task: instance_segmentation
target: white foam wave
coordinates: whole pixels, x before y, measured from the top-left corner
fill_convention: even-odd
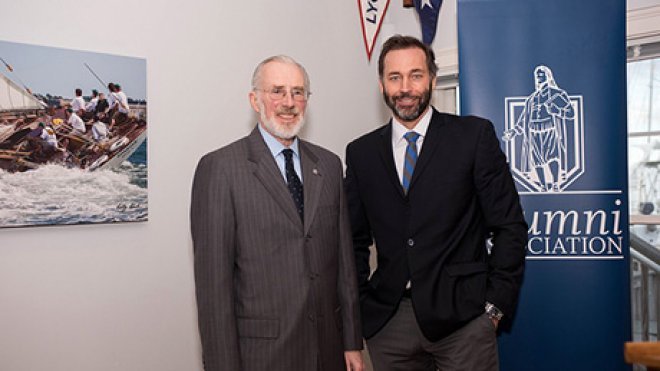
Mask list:
[[[90,172],[78,169],[69,169],[55,165],[46,165],[34,170],[21,173],[8,173],[0,170],[0,226],[13,226],[55,224],[68,224],[147,220],[147,189],[134,184],[136,178],[144,177],[146,182],[146,168],[142,168],[141,173],[131,166],[117,172],[109,170]]]

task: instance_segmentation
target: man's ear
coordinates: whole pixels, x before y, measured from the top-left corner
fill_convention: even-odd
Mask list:
[[[252,107],[255,112],[260,113],[259,105],[258,102],[258,98],[256,92],[252,91],[249,94],[249,100]]]

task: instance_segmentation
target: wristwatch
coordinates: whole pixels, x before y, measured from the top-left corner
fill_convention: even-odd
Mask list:
[[[502,311],[501,311],[493,304],[489,302],[486,302],[485,307],[485,312],[488,316],[489,318],[494,319],[498,321],[500,321],[504,315]]]

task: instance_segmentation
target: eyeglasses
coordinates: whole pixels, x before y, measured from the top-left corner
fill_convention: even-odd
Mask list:
[[[286,97],[288,92],[286,88],[280,87],[274,87],[270,89],[254,89],[264,92],[268,94],[269,98],[275,101],[281,100]],[[302,88],[292,88],[289,93],[294,101],[301,102],[307,101],[311,93],[306,91]]]

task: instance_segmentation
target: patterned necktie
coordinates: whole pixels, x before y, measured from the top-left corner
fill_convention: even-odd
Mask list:
[[[417,146],[416,142],[420,135],[413,131],[405,133],[404,138],[408,143],[405,153],[405,157],[403,170],[402,185],[405,192],[407,195],[414,169],[418,157],[417,150]]]
[[[288,188],[291,194],[297,210],[302,221],[304,217],[304,201],[303,186],[300,179],[295,171],[293,164],[293,151],[290,149],[284,149],[282,152],[285,158],[285,170]]]

